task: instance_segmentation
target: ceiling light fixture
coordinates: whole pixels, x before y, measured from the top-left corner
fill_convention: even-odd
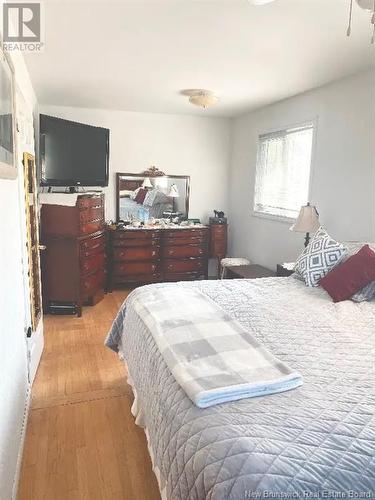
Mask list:
[[[217,104],[219,100],[218,96],[213,92],[209,90],[201,89],[192,90],[186,91],[183,94],[188,95],[190,103],[200,107],[207,108]]]
[[[371,22],[371,23],[373,27],[373,32],[371,40],[371,44],[375,44],[375,0],[356,0],[356,2],[360,8],[361,8],[372,13]],[[348,38],[351,35],[352,27],[353,12],[354,0],[350,0],[349,21],[348,25],[347,34]]]

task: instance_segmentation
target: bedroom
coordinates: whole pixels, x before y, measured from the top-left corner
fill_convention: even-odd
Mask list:
[[[212,0],[96,1],[58,2],[47,0],[41,6],[41,52],[7,49],[3,23],[3,81],[14,80],[13,93],[3,84],[4,101],[14,102],[14,155],[8,155],[11,143],[2,142],[0,172],[2,278],[1,289],[2,348],[0,352],[0,499],[239,498],[326,495],[373,497],[375,488],[375,396],[374,392],[375,300],[355,302],[351,297],[374,280],[371,261],[375,238],[375,213],[373,208],[375,77],[372,13],[372,0],[277,0],[267,2]],[[211,331],[239,327],[243,338],[251,338],[266,359],[280,362],[296,386],[287,392],[218,403],[203,410],[166,360],[149,333],[160,328],[159,309],[140,325],[147,289],[137,286],[152,282],[172,320],[189,322],[202,308],[223,322],[210,318]],[[81,164],[90,164],[103,154],[100,186],[66,171],[43,177],[49,156],[40,115],[59,119],[56,124],[74,140],[80,131],[87,139]],[[303,252],[306,233],[313,239],[320,224],[327,232],[336,251],[322,286],[309,286],[291,274],[291,266]],[[131,380],[122,360],[103,344],[122,303],[134,288],[124,313],[126,334],[111,346],[124,351]],[[344,286],[341,265],[350,275],[350,298],[335,303],[323,286]],[[350,264],[358,253],[370,265],[351,272]],[[101,132],[105,146],[96,154],[90,136]],[[277,172],[269,183],[268,168],[274,167],[269,150],[276,156]],[[221,280],[221,258],[238,259],[225,266],[225,279]],[[208,343],[188,356],[203,356]],[[211,92],[191,95],[190,89],[207,89]],[[347,33],[350,12],[352,16],[350,37]]]

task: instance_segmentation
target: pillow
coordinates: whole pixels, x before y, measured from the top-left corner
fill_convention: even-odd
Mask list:
[[[344,262],[337,266],[329,273],[325,277],[321,279],[319,283],[329,294],[333,299],[334,303],[346,300],[350,298],[357,292],[375,279],[375,251],[371,249],[368,245],[364,245],[358,253],[352,256]]]
[[[167,203],[170,201],[170,198],[165,194],[161,191],[157,189],[152,189],[154,190],[149,191],[144,201],[144,205],[146,205],[152,207],[158,204]]]
[[[135,200],[136,196],[140,190],[141,189],[143,188],[139,187],[137,188],[135,189],[137,190],[132,191],[129,197],[131,198],[129,199]],[[124,190],[125,194],[129,191],[125,190]]]
[[[374,280],[360,290],[354,295],[350,298],[355,302],[360,302],[369,301],[375,299],[375,280]]]
[[[351,299],[355,302],[359,302],[368,301],[375,299],[375,280],[367,285],[353,296]],[[360,242],[354,241],[350,241],[342,243],[348,248],[348,258],[353,255],[357,253],[364,245],[368,244],[371,248],[375,250],[375,243]]]
[[[332,239],[324,229],[320,227],[309,244],[298,258],[294,269],[304,280],[307,286],[313,287],[318,286],[319,280],[328,274],[328,272],[336,266],[346,254],[346,248],[340,243]]]
[[[141,188],[138,192],[134,199],[135,202],[139,204],[143,204],[145,198],[147,193],[147,190],[143,188]]]

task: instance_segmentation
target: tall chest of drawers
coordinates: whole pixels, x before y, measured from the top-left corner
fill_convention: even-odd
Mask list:
[[[225,258],[227,251],[227,234],[228,228],[227,224],[210,224],[210,257],[217,259],[218,271],[218,276],[220,276],[221,268],[221,259]]]
[[[208,227],[199,228],[153,229],[119,229],[108,232],[109,278],[109,286],[110,290],[120,284],[150,283],[168,281],[191,280],[207,278],[208,257]]]
[[[104,220],[104,195],[79,195],[75,206],[68,206],[47,204],[42,205],[41,216],[42,243],[47,247],[42,256],[42,276],[43,300],[45,312],[49,312],[52,306],[58,306],[64,304],[75,304],[78,316],[81,315],[83,303],[93,304],[102,296],[106,278],[106,268]]]

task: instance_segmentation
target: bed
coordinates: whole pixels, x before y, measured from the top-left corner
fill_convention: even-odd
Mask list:
[[[303,387],[285,393],[222,404],[206,409],[198,409],[174,380],[142,319],[131,306],[131,298],[121,309],[115,322],[121,335],[108,337],[107,345],[118,350],[127,364],[129,377],[135,396],[133,411],[137,423],[145,429],[155,472],[158,478],[162,497],[175,500],[269,498],[301,497],[310,498],[349,495],[370,499],[375,492],[375,302],[356,304],[350,301],[334,304],[322,288],[307,288],[300,280],[291,277],[251,280],[232,280],[150,285],[154,287],[192,287],[200,290],[236,319],[279,359],[300,372],[304,378]]]
[[[169,211],[173,208],[171,203],[158,203],[152,206],[147,206],[138,203],[132,199],[128,197],[120,197],[119,202],[120,218],[126,220],[132,217],[138,220],[139,216],[139,212],[140,208],[144,209],[148,214],[148,218],[162,218],[164,212]]]

